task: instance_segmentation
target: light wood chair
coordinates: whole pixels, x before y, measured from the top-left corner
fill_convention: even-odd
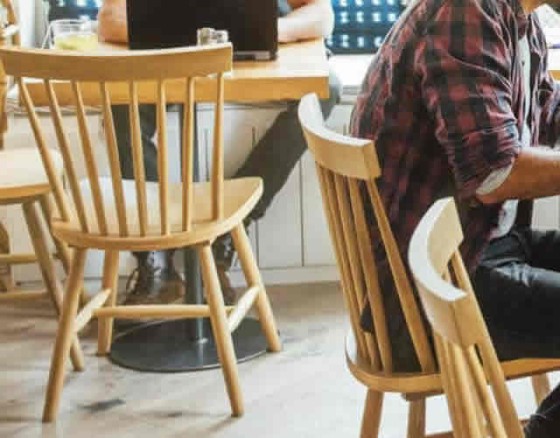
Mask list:
[[[242,415],[243,405],[236,360],[231,335],[251,307],[255,305],[270,351],[279,351],[281,346],[268,298],[242,222],[262,194],[262,180],[258,178],[223,180],[223,134],[224,74],[232,68],[232,45],[219,45],[165,50],[85,53],[4,48],[0,54],[6,73],[15,77],[53,190],[58,211],[51,224],[54,235],[75,249],[66,289],[66,297],[53,355],[43,417],[44,421],[52,421],[57,413],[64,377],[64,365],[73,335],[94,316],[99,318],[98,354],[103,355],[109,353],[114,318],[179,318],[210,317],[233,414]],[[160,250],[186,246],[195,247],[200,257],[207,305],[176,305],[116,306],[116,294],[119,251],[137,251]],[[209,182],[193,183],[194,135],[194,106],[197,78],[215,74],[216,89],[211,178]],[[234,307],[224,305],[211,245],[217,237],[230,231],[249,287]],[[23,77],[42,80],[50,102],[50,111],[63,158],[70,193],[67,197],[54,169],[52,157]],[[85,106],[91,97],[82,93],[82,82],[99,83],[99,94],[92,99],[102,104],[106,138],[106,155],[109,165],[109,176],[103,177],[94,153],[94,144],[86,125]],[[146,182],[139,118],[139,101],[157,103],[158,182]],[[76,155],[71,152],[68,138],[65,132],[55,84],[56,80],[65,81],[75,98],[76,115],[80,133],[80,150],[86,164],[87,178],[79,180],[75,167]],[[166,133],[166,97],[168,86],[184,88],[184,133],[180,157],[169,157]],[[129,105],[134,180],[122,180],[111,105],[117,101]],[[82,285],[86,252],[92,248],[105,251],[102,288],[78,314],[79,289]],[[169,182],[169,159],[182,161],[183,185]],[[117,94],[124,87],[128,92]]]
[[[10,238],[4,224],[0,223],[0,292],[14,289],[15,286],[11,268],[13,264],[24,262],[36,262],[35,254],[27,254],[24,256],[20,254],[16,255],[10,254]],[[11,0],[0,0],[0,5],[5,8],[7,21],[5,27],[0,29],[0,46],[4,46],[10,43],[19,46],[20,42],[20,38],[19,29],[14,7]],[[7,75],[0,75],[0,152],[4,147],[4,136],[7,130],[7,123],[6,100],[9,83]]]
[[[480,438],[490,436],[496,438],[524,438],[523,431],[505,382],[504,371],[500,365],[459,251],[459,246],[463,240],[461,225],[453,198],[446,198],[434,203],[419,223],[411,239],[408,257],[409,265],[419,293],[423,307],[433,331],[438,361],[440,365],[441,377],[456,438]]]
[[[21,206],[35,253],[15,254],[10,252],[10,240],[6,228],[0,222],[0,302],[24,301],[49,297],[53,304],[58,317],[62,313],[63,287],[57,276],[53,258],[49,249],[47,235],[52,238],[48,226],[52,213],[51,190],[38,149],[16,149],[4,150],[4,136],[8,128],[6,106],[6,101],[9,84],[9,77],[0,68],[0,206]],[[11,272],[11,266],[38,262],[46,291],[17,290]],[[0,46],[12,45],[16,47],[20,45],[19,27],[12,0],[1,0],[0,4],[6,9],[7,17],[6,26],[0,30]],[[83,355],[78,339],[74,336],[71,345],[70,355],[74,370],[79,371],[83,370]],[[71,253],[67,246],[57,239],[52,239],[56,248],[55,256],[61,261],[65,270],[70,268]],[[55,151],[51,151],[53,157],[54,177],[61,179],[63,175],[62,157]],[[39,205],[43,218],[43,224],[37,210]],[[48,227],[46,234],[43,225]]]
[[[24,215],[35,253],[33,258],[38,260],[46,291],[19,290],[12,288],[0,293],[0,303],[12,301],[24,301],[47,297],[51,299],[58,316],[62,311],[63,286],[57,277],[55,266],[49,250],[45,232],[39,215],[37,211],[37,204],[41,208],[45,223],[49,223],[52,210],[50,197],[51,190],[38,149],[26,149],[13,149],[0,151],[0,206],[22,206]],[[71,358],[74,369],[80,372],[83,368],[83,355],[77,338],[74,334],[70,339],[71,345]],[[51,151],[53,159],[53,172],[56,178],[62,179],[62,159],[56,151]],[[57,250],[69,263],[70,257],[67,247],[55,239]],[[26,255],[11,254],[7,256],[1,256],[12,261],[20,256],[22,261],[27,261]]]
[[[346,341],[346,357],[348,367],[354,377],[368,388],[362,422],[361,437],[377,437],[379,432],[384,394],[388,392],[400,393],[409,403],[408,438],[425,437],[426,398],[443,392],[442,380],[437,370],[437,363],[429,340],[431,335],[424,324],[406,269],[400,254],[376,184],[380,169],[373,142],[342,135],[325,128],[316,94],[304,96],[299,105],[299,117],[308,146],[315,160],[325,211],[341,277],[341,284],[352,327]],[[368,207],[372,208],[387,256],[401,308],[422,370],[415,373],[399,373],[394,371],[392,360],[392,345],[388,329],[383,297],[377,271],[366,213]],[[560,368],[560,360],[522,360],[502,363],[506,377],[510,379],[531,375],[536,399],[539,403],[551,391],[545,372]],[[365,332],[360,325],[360,315],[367,299],[373,319],[375,334]]]

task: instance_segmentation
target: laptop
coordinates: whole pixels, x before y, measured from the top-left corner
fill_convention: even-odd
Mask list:
[[[228,31],[229,39],[233,46],[235,60],[271,60],[276,58],[278,45],[277,30],[277,0],[127,0],[127,12],[129,44],[131,49],[143,49],[166,48],[197,45],[197,29],[205,27]]]

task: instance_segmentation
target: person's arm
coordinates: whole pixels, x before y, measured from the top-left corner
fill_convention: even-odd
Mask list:
[[[98,32],[99,38],[103,41],[118,43],[127,43],[128,41],[127,25],[126,0],[104,0],[103,4],[98,13]]]
[[[324,37],[328,36],[332,32],[334,25],[334,16],[330,0],[288,0],[288,2],[293,9],[289,14],[278,19],[278,38],[279,42],[291,42],[300,40]]]
[[[501,202],[508,199],[532,199],[542,197],[558,195],[560,191],[560,152],[543,147],[523,148],[515,160],[507,177],[496,189],[484,195],[476,196],[480,201],[487,204]],[[554,147],[560,135],[560,83],[556,82],[548,70],[548,62],[545,62],[545,67],[540,78],[537,92],[539,103],[542,107],[539,123],[539,144]],[[538,33],[542,47],[546,48],[546,42],[542,33]],[[546,60],[549,55],[545,50]]]
[[[532,147],[522,149],[517,157],[514,161],[510,173],[502,184],[494,190],[487,194],[483,195],[477,195],[478,200],[485,204],[490,204],[502,202],[508,199],[533,199],[543,197],[552,196],[560,194],[560,152],[547,148]]]

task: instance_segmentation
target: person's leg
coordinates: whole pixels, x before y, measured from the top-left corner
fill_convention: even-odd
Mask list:
[[[307,148],[297,113],[298,101],[290,101],[286,110],[278,115],[271,127],[253,149],[241,168],[236,172],[235,177],[242,177],[257,176],[262,178],[264,182],[264,188],[263,195],[250,215],[250,219],[257,220],[264,216],[265,212],[272,202],[275,196],[283,187],[295,166]],[[329,78],[330,97],[321,101],[321,108],[325,119],[329,116],[333,108],[340,101],[341,85],[337,77],[331,72]]]
[[[307,147],[299,121],[297,111],[299,101],[289,101],[287,105],[287,109],[279,114],[269,129],[253,149],[244,163],[234,176],[234,178],[246,177],[261,177],[264,183],[263,194],[255,207],[247,218],[246,225],[263,217],[277,193],[281,190],[297,163],[301,158]],[[235,299],[235,292],[229,283],[227,272],[232,265],[235,254],[230,234],[226,234],[215,242],[214,251],[220,280],[226,301],[231,304]],[[322,113],[326,120],[336,104],[340,101],[341,89],[341,83],[334,73],[330,71],[329,78],[330,97],[320,101]]]
[[[525,438],[557,438],[560,434],[560,386],[557,386],[543,401],[539,406],[535,414],[530,417],[529,421],[525,427]]]
[[[162,302],[174,302],[182,299],[184,289],[181,277],[175,269],[173,263],[173,250],[165,251],[139,252],[133,253],[137,261],[137,267],[130,276],[126,288],[127,296],[125,300],[126,304],[140,304]],[[154,142],[154,137],[156,130],[156,110],[155,105],[140,105],[139,111],[145,173],[147,181],[158,181],[157,162],[157,148]],[[112,112],[114,121],[122,175],[124,179],[134,179],[130,128],[129,109],[128,105],[113,105]]]
[[[547,233],[528,230],[517,230],[502,238],[490,243],[473,278],[475,292],[497,352],[502,361],[522,357],[560,357],[560,319],[557,312],[560,307],[560,264],[554,257],[560,250],[560,233],[555,231]]]

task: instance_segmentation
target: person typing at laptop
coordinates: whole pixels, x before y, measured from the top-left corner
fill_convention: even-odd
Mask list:
[[[249,217],[250,222],[262,218],[275,196],[283,186],[306,149],[306,145],[297,117],[297,102],[289,100],[286,104],[286,110],[279,114],[267,132],[254,148],[234,177],[259,176],[264,182],[263,196]],[[173,267],[172,260],[173,251],[161,252],[135,253],[139,266],[134,272],[134,281],[130,281],[127,290],[126,302],[133,304],[152,302],[169,302],[181,299],[183,294],[183,286],[179,276]],[[334,18],[330,0],[278,0],[278,41],[283,43],[328,36],[333,30]],[[123,43],[128,42],[126,0],[105,0],[98,16],[100,38],[108,42]],[[147,179],[153,180],[157,179],[157,148],[153,140],[156,128],[155,106],[151,105],[141,105],[140,112],[146,174]],[[133,178],[132,161],[130,150],[130,138],[128,130],[128,108],[114,105],[113,112],[121,160],[121,167],[124,178]],[[230,237],[226,235],[214,244],[214,250],[224,297],[229,304],[235,300],[235,292],[230,285],[227,273],[233,262],[235,253]],[[332,71],[329,76],[330,97],[321,102],[323,114],[327,118],[340,98],[340,83]]]

